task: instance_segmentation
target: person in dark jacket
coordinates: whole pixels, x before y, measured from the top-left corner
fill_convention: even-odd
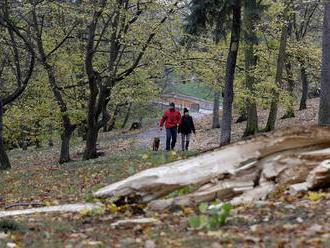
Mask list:
[[[189,114],[189,110],[186,108],[184,108],[184,113],[181,119],[181,122],[179,126],[179,133],[181,133],[182,139],[182,151],[188,150],[190,141],[191,133],[197,134],[196,133],[194,124],[193,119]]]
[[[166,150],[169,151],[174,149],[176,144],[177,136],[177,131],[178,127],[180,124],[181,120],[181,116],[180,112],[176,110],[175,105],[174,103],[170,103],[170,108],[164,113],[160,122],[160,129],[161,131],[164,124],[165,122],[166,134]]]

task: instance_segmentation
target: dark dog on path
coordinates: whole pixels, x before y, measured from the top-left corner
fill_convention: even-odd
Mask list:
[[[159,137],[155,137],[153,143],[153,151],[158,151],[160,146],[160,138]]]

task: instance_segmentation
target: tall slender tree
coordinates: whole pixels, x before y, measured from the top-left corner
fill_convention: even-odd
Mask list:
[[[245,69],[246,73],[245,84],[250,96],[247,101],[246,105],[247,119],[247,123],[245,131],[244,136],[254,135],[258,130],[258,122],[257,107],[256,102],[254,98],[254,82],[253,71],[255,67],[257,62],[257,58],[255,55],[254,47],[258,44],[258,39],[256,33],[256,27],[258,20],[258,6],[256,0],[250,0],[248,1],[244,1],[244,36],[246,45],[245,52]]]
[[[324,14],[323,30],[322,49],[323,54],[322,59],[321,85],[321,97],[319,111],[319,125],[330,125],[330,3],[326,1],[325,5]]]
[[[293,68],[292,64],[290,60],[291,59],[288,55],[286,61],[285,66],[286,76],[287,88],[289,95],[289,105],[287,108],[286,112],[282,118],[283,119],[294,118],[295,116],[295,112],[294,108],[295,102],[295,91],[294,93],[295,87],[295,82],[293,76]]]
[[[306,37],[315,27],[315,25],[319,25],[317,23],[313,23],[313,17],[318,13],[318,9],[320,5],[320,0],[316,0],[316,1],[304,3],[299,2],[296,4],[297,8],[293,15],[293,31],[296,42],[303,42]],[[301,96],[299,110],[303,110],[307,108],[307,104],[306,104],[308,96],[309,86],[308,76],[307,71],[307,65],[305,56],[297,58],[299,63],[300,71],[300,78],[302,86],[302,94]]]
[[[226,71],[224,92],[223,109],[222,125],[221,130],[220,144],[221,146],[229,144],[231,140],[232,115],[233,102],[234,96],[234,79],[237,60],[240,39],[241,25],[241,0],[232,1],[232,21],[231,36],[229,50],[227,60]]]
[[[224,93],[222,122],[221,129],[221,135],[220,142],[222,146],[230,143],[231,135],[232,114],[233,96],[233,88],[236,65],[239,46],[241,26],[241,0],[220,0],[204,1],[192,0],[189,6],[190,10],[190,14],[187,18],[186,32],[197,35],[212,31],[215,42],[219,41],[221,38],[225,37],[226,33],[231,32],[231,36],[227,58]]]
[[[219,128],[221,127],[220,120],[220,115],[219,111],[220,105],[220,99],[221,93],[220,91],[216,91],[214,94],[214,100],[213,109],[213,113],[212,128]]]
[[[11,168],[11,165],[8,157],[5,150],[3,139],[3,105],[1,97],[0,99],[0,170],[5,170]]]
[[[286,54],[288,37],[289,36],[290,22],[288,22],[290,14],[289,13],[290,8],[292,7],[291,2],[286,5],[286,6],[284,10],[283,17],[284,22],[283,25],[281,32],[280,44],[278,53],[277,62],[277,67],[276,72],[275,83],[277,88],[274,91],[273,97],[271,103],[270,110],[266,126],[264,131],[270,131],[274,130],[277,118],[278,109],[279,95],[279,88],[282,86],[283,74],[285,67]]]

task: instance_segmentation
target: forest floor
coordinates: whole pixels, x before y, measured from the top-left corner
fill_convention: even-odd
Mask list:
[[[148,248],[161,247],[210,247],[214,248],[223,247],[330,247],[330,190],[313,194],[307,193],[291,196],[285,194],[280,190],[265,201],[242,206],[233,209],[226,225],[216,231],[194,230],[190,228],[187,222],[197,209],[185,208],[172,212],[152,213],[143,211],[143,206],[116,208],[107,204],[106,212],[97,214],[43,214],[0,220],[0,247],[78,247],[143,247]],[[0,211],[5,210],[13,204],[20,203],[39,203],[47,206],[67,203],[94,202],[92,192],[99,188],[124,178],[144,169],[157,166],[198,154],[204,150],[218,146],[219,130],[210,130],[211,117],[203,116],[196,120],[197,134],[193,139],[191,152],[152,152],[148,147],[156,133],[147,134],[153,126],[135,132],[119,131],[100,135],[99,147],[106,155],[91,161],[79,161],[84,145],[75,139],[72,146],[73,162],[60,166],[56,161],[58,154],[58,145],[51,149],[43,148],[36,150],[32,147],[27,151],[14,150],[9,153],[13,166],[12,170],[0,173]],[[284,128],[290,126],[316,124],[318,100],[310,100],[307,110],[296,112],[296,118],[278,121],[278,127]],[[153,225],[127,225],[114,228],[110,225],[118,220],[141,217],[153,217],[161,222]],[[245,123],[233,125],[233,141],[241,139]],[[264,126],[267,115],[266,111],[260,110],[260,123]],[[280,110],[279,117],[284,114]],[[23,207],[9,209],[23,209]]]

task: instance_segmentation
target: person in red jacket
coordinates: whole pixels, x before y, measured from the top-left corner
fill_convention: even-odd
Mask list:
[[[165,122],[166,134],[166,150],[169,151],[174,149],[175,147],[176,142],[177,138],[177,129],[181,122],[181,116],[180,112],[175,109],[175,104],[170,102],[170,106],[169,110],[165,111],[160,121],[160,129],[161,131],[164,124]]]

